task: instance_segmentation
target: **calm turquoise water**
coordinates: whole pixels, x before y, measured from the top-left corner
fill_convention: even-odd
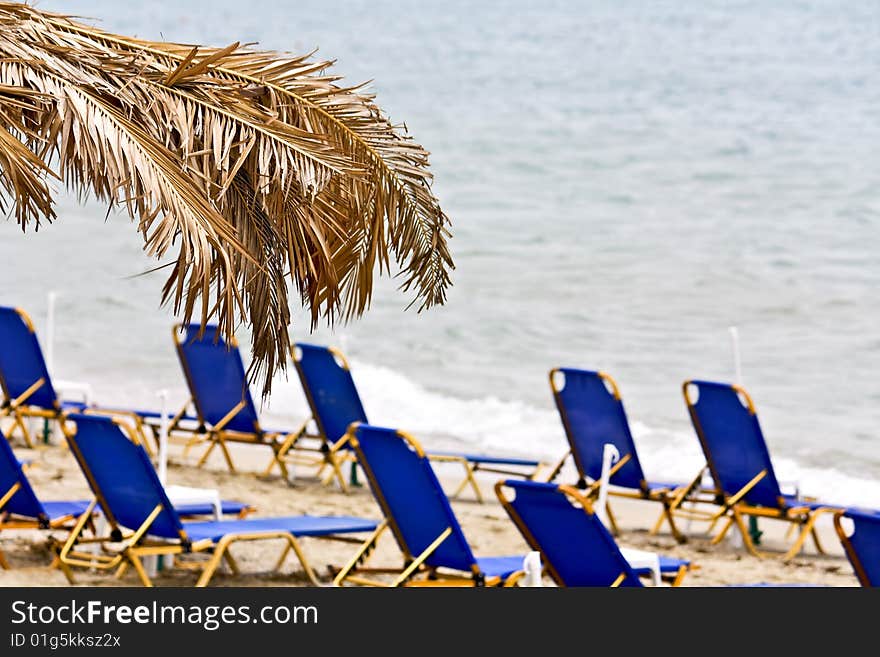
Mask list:
[[[434,441],[555,457],[565,445],[545,378],[554,364],[606,369],[619,380],[649,474],[686,476],[699,464],[699,450],[680,397],[679,384],[688,377],[733,379],[728,326],[740,327],[744,381],[753,394],[780,475],[826,497],[880,504],[880,306],[880,4],[873,2],[566,2],[430,3],[375,0],[369,2],[151,1],[148,8],[99,0],[67,2],[45,0],[40,7],[100,18],[107,29],[148,37],[222,45],[238,40],[299,52],[318,47],[351,82],[372,79],[380,103],[432,151],[437,192],[454,223],[455,282],[447,307],[417,316],[389,280],[379,288],[370,316],[333,334],[323,329],[311,337],[301,312],[297,338],[338,344],[350,353],[372,422],[405,426]],[[57,224],[23,238],[12,223],[0,224],[0,303],[25,306],[42,325],[47,291],[59,291],[56,370],[60,377],[92,381],[100,401],[152,403],[155,389],[165,386],[184,396],[170,337],[171,313],[158,307],[161,276],[129,277],[154,265],[141,254],[139,238],[127,220],[63,197]],[[279,384],[269,411],[291,420],[305,411],[296,383]]]

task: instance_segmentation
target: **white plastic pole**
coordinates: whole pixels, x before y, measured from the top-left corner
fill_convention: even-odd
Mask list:
[[[523,559],[523,568],[525,575],[520,586],[527,587],[542,587],[542,565],[540,552],[532,551],[525,555]]]
[[[45,358],[47,369],[50,374],[54,374],[53,368],[54,362],[54,343],[55,305],[57,294],[55,291],[50,291],[47,296],[47,310],[45,338],[46,342],[45,347]]]
[[[168,413],[168,393],[167,389],[162,389],[157,394],[160,399],[160,418],[159,441],[158,466],[158,475],[161,483],[164,487],[167,482],[167,468],[168,456],[167,452],[168,446],[169,420]]]
[[[596,504],[596,511],[606,528],[609,524],[606,507],[611,466],[619,460],[620,456],[618,449],[612,443],[606,443],[603,448],[603,455],[602,468],[600,478],[600,485],[598,498]]]
[[[735,377],[735,381],[737,385],[742,385],[741,354],[740,356],[739,336],[737,326],[730,326],[729,329],[733,354]]]

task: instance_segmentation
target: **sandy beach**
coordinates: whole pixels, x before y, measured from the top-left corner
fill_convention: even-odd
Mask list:
[[[729,539],[713,547],[697,523],[690,527],[689,541],[679,546],[667,531],[653,537],[647,532],[660,508],[656,504],[612,498],[621,533],[619,544],[687,559],[697,566],[685,579],[682,586],[716,586],[733,584],[784,583],[836,586],[858,586],[829,520],[820,521],[819,533],[828,555],[819,555],[809,541],[803,553],[788,564],[777,557],[760,559],[749,555]],[[212,458],[204,469],[193,468],[195,454],[184,463],[179,446],[171,445],[168,484],[219,489],[223,498],[244,501],[257,507],[257,515],[333,514],[380,518],[381,513],[368,488],[362,487],[345,494],[336,487],[321,485],[306,468],[298,467],[296,480],[291,486],[277,477],[265,480],[255,475],[267,462],[269,451],[265,448],[235,446],[233,454],[243,471],[233,474],[226,472],[220,458]],[[488,502],[478,504],[468,491],[452,505],[477,556],[522,555],[529,549],[491,492],[493,478],[484,474],[479,478]],[[0,586],[67,586],[67,582],[60,571],[47,568],[51,559],[45,532],[11,531],[0,534],[0,545],[12,569],[0,572]],[[212,586],[304,586],[309,584],[295,558],[290,556],[280,572],[270,572],[283,546],[278,541],[257,542],[238,544],[233,550],[242,572],[237,577],[222,569],[212,581]],[[86,482],[68,449],[55,445],[27,451],[16,444],[18,457],[33,460],[27,474],[41,499],[90,499]],[[342,566],[354,552],[354,545],[311,539],[302,540],[306,554],[319,577],[329,582],[329,566]],[[130,572],[120,581],[107,574],[79,569],[75,571],[77,585],[139,585],[135,575]],[[161,571],[153,582],[159,586],[188,586],[195,583],[196,575],[191,570],[175,569]],[[780,549],[784,544],[785,523],[762,521],[764,549]],[[372,565],[399,565],[399,553],[391,536],[385,536],[373,558]],[[457,481],[455,468],[443,465],[436,471],[449,490]],[[545,586],[554,585],[545,577]]]

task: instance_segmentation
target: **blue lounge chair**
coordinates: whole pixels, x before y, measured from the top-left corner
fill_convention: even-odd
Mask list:
[[[177,352],[191,396],[187,405],[192,404],[199,426],[196,436],[188,442],[187,449],[206,439],[210,443],[198,462],[199,467],[204,464],[215,447],[219,446],[230,471],[236,470],[226,442],[234,442],[267,445],[273,450],[272,465],[278,465],[285,479],[290,479],[285,459],[279,457],[285,444],[304,433],[305,424],[294,431],[265,429],[261,424],[249,387],[246,373],[237,343],[227,344],[214,325],[207,326],[202,336],[200,324],[190,324],[181,337],[182,327],[175,327],[174,336]],[[344,458],[331,446],[325,448],[319,445],[311,449],[317,455],[310,463],[331,465],[343,490],[348,489],[338,463]],[[186,407],[177,416],[185,415]]]
[[[336,576],[334,583],[340,586],[347,582],[377,586],[430,585],[465,586],[510,585],[522,576],[523,556],[482,558],[474,556],[427,456],[415,439],[399,431],[354,423],[346,434],[385,518],[371,538],[354,557]],[[389,527],[405,559],[402,569],[369,569],[365,563],[383,532]],[[363,576],[371,572],[393,573],[395,577],[390,584]]]
[[[571,456],[578,473],[577,487],[588,491],[587,496],[592,497],[602,472],[604,444],[614,444],[621,457],[609,478],[609,495],[645,500],[660,503],[663,508],[661,515],[651,532],[656,533],[664,521],[669,523],[673,536],[680,542],[686,540],[675,525],[674,513],[704,519],[707,512],[681,507],[685,501],[698,501],[707,495],[701,488],[702,472],[690,482],[650,481],[645,477],[617,384],[611,376],[603,372],[569,368],[555,368],[549,372],[550,384],[570,448],[554,469],[548,481],[557,477],[566,461]],[[608,516],[612,530],[617,533],[613,512],[608,508]]]
[[[812,536],[818,552],[824,553],[815,526],[817,519],[824,514],[832,513],[843,506],[783,493],[778,482],[752,399],[743,387],[736,385],[707,381],[693,380],[683,383],[683,395],[710,471],[718,489],[717,503],[720,508],[712,520],[727,519],[711,542],[719,543],[734,523],[742,534],[744,545],[752,555],[761,556],[745,523],[746,517],[761,517],[786,521],[802,528],[792,547],[783,556],[788,561],[800,552],[808,536]]]
[[[841,510],[835,513],[834,520],[835,528],[859,582],[864,587],[880,587],[880,512],[851,509],[845,511]],[[849,528],[843,526],[846,518],[853,525]]]
[[[549,483],[522,481],[499,481],[495,487],[496,493],[504,508],[531,547],[541,553],[545,568],[557,585],[567,587],[595,587],[642,586],[639,576],[648,572],[634,570],[619,549],[614,539],[593,510],[590,500],[574,487]],[[667,557],[660,557],[660,572],[673,577],[672,586],[678,586],[690,568],[690,562]],[[514,493],[510,497],[505,494],[505,487]]]
[[[86,500],[41,501],[35,493],[21,463],[15,456],[8,442],[0,434],[0,531],[12,529],[38,529],[53,530],[60,529],[71,530],[77,519],[88,509],[90,502]],[[255,510],[252,506],[239,502],[225,500],[221,501],[221,512],[225,515],[231,515],[243,518]],[[201,504],[186,504],[174,507],[180,515],[190,517],[214,515],[213,506]],[[0,568],[7,569],[8,563],[0,550]]]
[[[119,576],[131,564],[145,586],[151,586],[151,581],[141,562],[142,556],[210,553],[210,557],[204,565],[196,586],[206,586],[224,558],[236,573],[237,567],[229,551],[231,544],[241,541],[283,539],[287,544],[275,568],[280,567],[291,550],[297,555],[307,576],[314,585],[319,583],[297,540],[302,537],[340,539],[349,534],[373,532],[378,525],[375,521],[352,517],[308,516],[276,517],[213,521],[184,521],[169,501],[146,452],[127,438],[113,418],[78,414],[73,414],[65,424],[65,434],[72,451],[88,481],[96,500],[113,530],[113,538],[122,545],[114,555],[95,555],[76,551],[79,523],[60,552],[60,558],[65,565],[104,569],[116,569]]]
[[[340,442],[344,437],[348,427],[352,422],[368,423],[364,408],[350,371],[349,365],[343,354],[334,348],[298,343],[293,346],[293,359],[318,431],[318,437],[338,449],[344,446]],[[535,477],[542,464],[536,460],[468,453],[428,450],[429,458],[436,462],[448,462],[461,464],[466,476],[451,495],[455,499],[469,484],[479,502],[484,499],[474,473],[481,471],[523,477],[530,479]],[[283,454],[297,446],[298,440],[293,436],[282,449]]]
[[[3,404],[0,410],[0,418],[8,417],[13,420],[12,430],[18,428],[27,446],[33,448],[34,442],[27,424],[27,418],[37,418],[57,422],[65,412],[83,411],[128,417],[137,427],[136,439],[152,452],[151,439],[155,440],[155,429],[160,413],[130,409],[105,409],[89,406],[82,402],[62,399],[55,387],[49,372],[31,319],[24,310],[8,307],[0,307],[0,383],[3,393]]]
[[[77,519],[84,514],[89,506],[89,501],[41,501],[37,496],[7,440],[0,434],[0,531],[15,529],[41,529],[45,530],[72,529]],[[8,569],[9,565],[0,549],[0,568]]]

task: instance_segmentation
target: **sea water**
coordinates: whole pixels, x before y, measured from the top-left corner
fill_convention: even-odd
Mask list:
[[[689,477],[703,462],[679,389],[685,378],[735,379],[729,327],[739,327],[743,381],[754,397],[779,476],[827,499],[880,505],[880,38],[880,3],[867,1],[711,2],[422,2],[395,0],[269,2],[153,0],[149,3],[43,0],[41,8],[96,18],[104,29],[150,38],[225,45],[237,41],[301,53],[317,48],[350,83],[369,80],[381,106],[431,151],[436,191],[453,223],[454,284],[445,307],[417,315],[389,279],[379,285],[368,316],[352,324],[310,333],[306,314],[295,308],[294,339],[340,346],[347,352],[371,422],[406,428],[430,444],[556,459],[566,446],[546,377],[553,365],[606,370],[618,380],[645,468],[651,477]],[[136,275],[156,265],[141,253],[141,239],[127,218],[59,193],[57,224],[23,236],[13,222],[0,223],[0,303],[27,308],[43,333],[48,291],[58,292],[53,370],[60,378],[90,381],[100,402],[155,406],[160,387],[182,401],[185,390],[171,342],[172,312],[158,305],[163,274]],[[277,422],[301,420],[307,408],[295,375],[278,379],[266,412]]]

